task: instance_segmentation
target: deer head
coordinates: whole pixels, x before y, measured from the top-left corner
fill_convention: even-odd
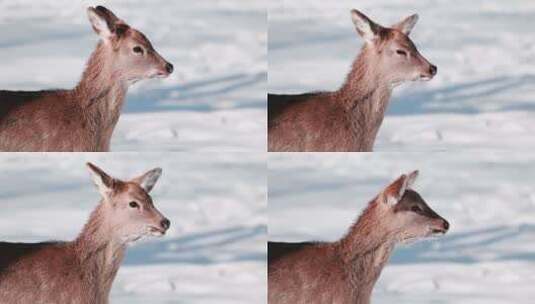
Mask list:
[[[437,74],[437,67],[429,62],[420,54],[415,45],[409,37],[409,35],[418,19],[418,15],[415,14],[408,17],[390,27],[384,27],[374,22],[366,16],[357,10],[351,10],[351,17],[358,33],[365,41],[363,52],[368,56],[367,60],[373,69],[386,81],[392,85],[397,85],[407,81],[424,80],[430,80]]]
[[[110,73],[115,76],[119,77],[129,83],[133,83],[143,79],[157,77],[161,78],[169,76],[173,71],[173,65],[165,60],[153,47],[151,43],[143,33],[131,27],[122,20],[117,17],[109,10],[101,5],[94,8],[92,6],[87,9],[88,17],[93,29],[100,37],[102,41],[103,52],[106,52],[106,56],[111,57],[108,62],[112,65]]]
[[[127,242],[136,240],[143,236],[148,235],[163,236],[170,226],[170,221],[159,212],[154,205],[152,199],[148,194],[152,189],[160,176],[162,171],[160,168],[156,168],[128,181],[123,181],[112,177],[107,174],[101,169],[90,163],[86,164],[98,189],[102,197],[101,208],[99,215],[103,217],[98,222],[105,225],[112,238],[118,239]]]
[[[402,175],[383,190],[383,192],[371,203],[377,205],[370,210],[374,210],[375,216],[380,218],[376,219],[377,225],[384,231],[396,242],[403,242],[426,237],[438,234],[445,234],[449,228],[449,223],[443,218],[433,211],[416,191],[412,190],[412,186],[418,174],[418,170],[410,173]]]

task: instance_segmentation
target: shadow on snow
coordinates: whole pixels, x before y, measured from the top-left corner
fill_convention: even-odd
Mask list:
[[[142,91],[132,94],[127,94],[124,112],[127,113],[151,112],[175,110],[176,111],[197,111],[204,112],[220,109],[220,101],[228,101],[232,103],[231,108],[265,108],[266,100],[265,94],[259,94],[253,98],[250,97],[251,93],[245,95],[242,91],[255,86],[263,85],[267,80],[267,72],[259,72],[254,74],[240,73],[209,79],[187,83],[179,86]],[[239,90],[240,94],[236,94]]]
[[[127,254],[124,265],[137,265],[169,263],[208,264],[227,262],[252,261],[260,261],[264,262],[266,259],[266,245],[259,245],[254,250],[244,249],[250,247],[250,242],[261,244],[265,241],[265,237],[267,230],[266,225],[258,225],[251,227],[236,226],[223,229],[196,233],[192,233],[173,239],[164,240],[160,242],[150,242],[129,248]]]
[[[393,264],[406,264],[448,262],[464,263],[469,264],[484,261],[512,261],[516,260],[531,261],[535,261],[535,252],[518,249],[514,249],[509,243],[516,239],[535,234],[535,225],[530,225],[524,224],[519,226],[500,226],[484,229],[459,233],[449,236],[440,237],[440,241],[423,241],[407,246],[401,246],[395,250],[390,262]],[[440,242],[439,247],[435,246],[434,242]],[[498,249],[502,247],[509,248],[502,251]],[[490,246],[497,246],[497,249]]]
[[[509,92],[514,92],[521,89],[525,90],[531,88],[531,84],[535,81],[535,75],[524,75],[520,76],[505,76],[497,77],[451,85],[433,90],[417,90],[393,98],[386,114],[396,116],[426,114],[446,113],[467,114],[474,114],[482,112],[481,107],[469,103],[485,105],[484,103],[488,102],[487,98],[498,98],[493,95],[506,94]],[[535,111],[535,102],[528,103],[512,99],[509,97],[506,102],[505,98],[502,104],[496,103],[486,105],[497,111],[514,111],[518,110],[529,111]]]

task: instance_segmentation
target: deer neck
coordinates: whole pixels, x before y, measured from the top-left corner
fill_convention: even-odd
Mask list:
[[[108,212],[106,210],[107,206],[101,202],[97,208],[92,213],[88,221],[82,231],[74,242],[78,257],[87,279],[95,286],[97,293],[102,296],[107,297],[111,289],[111,286],[125,254],[126,244],[123,240],[112,235],[114,228],[110,223],[107,216]]]
[[[74,90],[75,98],[90,117],[95,117],[95,123],[101,127],[113,129],[117,122],[124,103],[124,99],[127,92],[128,83],[122,76],[121,71],[115,68],[113,61],[113,52],[115,52],[112,47],[103,42],[99,42],[95,50],[92,54],[83,73],[82,78]]]
[[[365,46],[353,63],[352,68],[345,82],[342,86],[335,94],[335,101],[341,103],[350,119],[353,123],[352,128],[355,133],[369,135],[375,138],[384,117],[392,91],[392,86],[384,75],[376,68],[379,64],[376,50]]]
[[[349,271],[352,284],[359,288],[354,288],[358,293],[358,299],[366,298],[367,294],[371,294],[373,287],[390,256],[394,248],[395,242],[391,231],[381,227],[378,222],[382,217],[380,207],[376,204],[370,204],[357,221],[350,229],[346,236],[338,242],[340,255],[346,264]]]

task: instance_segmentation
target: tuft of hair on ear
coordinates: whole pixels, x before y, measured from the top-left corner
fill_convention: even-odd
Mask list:
[[[150,192],[160,177],[162,173],[162,169],[160,168],[155,168],[153,169],[148,171],[140,176],[133,178],[131,181],[136,183],[140,185],[146,192]]]
[[[351,17],[356,29],[358,34],[368,43],[373,43],[374,41],[379,35],[382,27],[378,24],[374,22],[364,14],[359,11],[355,9],[351,9]]]
[[[419,170],[415,170],[407,174],[406,185],[406,189],[411,188],[419,174]]]
[[[125,34],[129,27],[125,22],[115,16],[111,11],[101,5],[96,7],[88,7],[87,10],[88,16],[93,29],[100,37],[106,41],[113,39],[115,35],[115,37],[120,37]]]
[[[99,191],[103,197],[107,199],[112,193],[115,187],[116,182],[114,178],[110,176],[101,169],[95,165],[87,161],[86,165],[90,172],[94,183]]]
[[[122,37],[127,31],[129,27],[124,21],[120,19],[110,10],[103,6],[98,6],[95,8],[99,13],[106,21],[109,28],[111,32],[112,33],[119,37]]]
[[[393,182],[386,187],[382,193],[383,200],[387,205],[392,206],[396,204],[397,204],[403,195],[406,189],[406,182],[407,176],[404,174],[399,177]]]
[[[399,22],[393,25],[392,28],[399,30],[399,31],[408,36],[411,32],[417,22],[419,18],[418,14],[414,14],[405,18]]]
[[[411,188],[413,184],[418,176],[419,172],[417,169],[407,174],[403,174],[399,177],[396,180],[386,187],[382,193],[383,200],[387,205],[392,206],[398,203],[404,195],[406,190]]]

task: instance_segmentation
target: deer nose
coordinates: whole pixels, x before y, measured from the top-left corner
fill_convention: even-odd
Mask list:
[[[170,227],[170,221],[167,219],[163,219],[160,223],[161,227],[166,230]]]
[[[173,72],[174,68],[172,64],[171,63],[167,63],[165,67],[166,71],[170,74]]]
[[[436,75],[437,71],[437,67],[435,65],[431,65],[429,69],[429,73],[433,76]]]
[[[443,222],[443,226],[446,231],[449,230],[449,224],[445,219]]]

